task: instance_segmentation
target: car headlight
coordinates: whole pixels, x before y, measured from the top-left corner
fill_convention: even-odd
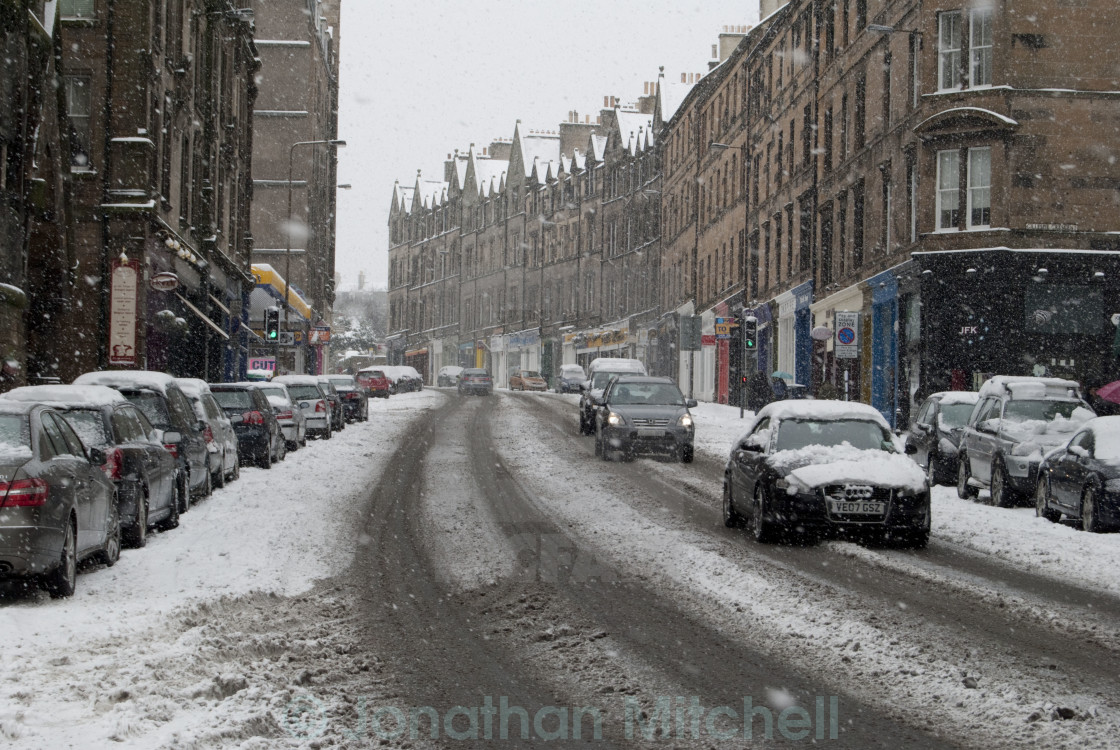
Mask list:
[[[774,483],[776,488],[785,490],[789,490],[790,484],[787,479],[783,478],[777,478]]]
[[[617,426],[623,423],[624,421],[621,415],[614,412],[610,412],[607,419],[608,423],[613,426]]]
[[[692,427],[693,421],[691,415],[686,413],[680,417],[678,421],[678,425],[687,428]]]

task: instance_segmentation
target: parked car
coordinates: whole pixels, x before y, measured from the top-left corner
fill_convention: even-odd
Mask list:
[[[635,359],[600,357],[592,361],[589,370],[589,380],[585,382],[581,388],[581,396],[579,404],[579,429],[581,435],[592,435],[595,431],[595,400],[600,399],[607,384],[613,375],[624,374],[647,375],[646,369],[640,361]]]
[[[487,370],[480,368],[465,368],[460,375],[457,387],[459,395],[473,394],[482,395],[492,395],[493,391],[493,383],[490,374]]]
[[[608,461],[615,452],[628,459],[635,454],[648,452],[674,455],[683,463],[692,463],[694,453],[694,425],[689,409],[698,405],[695,400],[685,398],[674,381],[666,377],[620,375],[614,378],[596,404],[595,429],[595,454]]]
[[[286,385],[275,378],[268,383],[261,383],[257,384],[261,391],[265,394],[280,425],[284,436],[287,450],[293,452],[306,445],[307,437],[307,424],[304,412],[294,401]]]
[[[560,376],[556,389],[557,393],[572,393],[580,391],[580,386],[587,380],[587,376],[581,365],[576,364],[561,365]]]
[[[179,470],[187,476],[190,497],[198,498],[210,496],[212,488],[212,470],[210,466],[210,456],[204,436],[205,424],[195,414],[189,400],[171,375],[151,371],[119,370],[86,373],[75,379],[74,385],[104,385],[114,388],[141,410],[155,428],[160,431],[163,444],[179,461]],[[177,442],[166,439],[165,432],[175,432],[181,439]],[[189,502],[180,507],[180,514],[189,510]]]
[[[66,419],[87,449],[96,448],[105,454],[106,460],[102,468],[115,486],[119,507],[118,512],[124,544],[137,549],[146,546],[148,528],[155,525],[165,529],[178,527],[179,509],[187,496],[186,477],[179,473],[176,460],[157,439],[156,430],[142,413],[116,390],[103,386],[44,385],[17,388],[4,394],[2,399],[47,405]]]
[[[274,462],[283,460],[287,450],[282,428],[265,393],[258,386],[259,382],[213,384],[211,388],[212,394],[232,423],[238,442],[239,460],[243,463],[250,462],[269,470]]]
[[[333,374],[326,376],[339,394],[342,406],[343,416],[346,421],[358,421],[363,422],[368,421],[368,397],[365,389],[360,386],[354,376],[343,374]]]
[[[71,596],[75,591],[77,567],[82,560],[96,557],[110,567],[119,559],[121,544],[121,530],[115,486],[101,467],[109,460],[99,448],[86,449],[72,428],[58,411],[41,404],[10,400],[0,401],[0,577],[38,580],[54,598]]]
[[[956,481],[958,448],[961,434],[978,399],[978,393],[969,391],[947,391],[932,394],[923,402],[911,424],[907,441],[915,450],[912,456],[918,464],[925,467],[930,485],[952,484]]]
[[[759,542],[772,541],[783,535],[873,534],[881,538],[920,548],[927,544],[930,531],[930,490],[922,469],[898,450],[888,424],[874,407],[860,403],[823,400],[784,401],[768,404],[756,414],[746,434],[734,444],[725,469],[723,487],[723,515],[725,526],[736,527],[749,523],[752,536]]]
[[[453,387],[457,385],[458,379],[464,368],[452,365],[453,366],[445,366],[440,369],[437,374],[437,387]]]
[[[355,376],[356,381],[366,392],[369,397],[388,398],[393,390],[393,382],[381,367],[371,367],[360,370]]]
[[[399,366],[385,365],[379,369],[392,381],[392,393],[399,393],[412,392],[422,390],[423,386],[423,378],[412,366]]]
[[[990,488],[990,503],[1000,507],[1009,507],[1031,497],[1037,485],[1038,471],[1044,452],[1065,443],[1094,413],[1081,398],[1079,385],[1074,381],[1056,378],[993,376],[980,387],[979,398],[961,435],[958,464],[957,491],[961,499],[978,497],[981,488]]]
[[[192,378],[177,378],[176,381],[190,401],[196,416],[207,424],[203,434],[209,452],[213,487],[223,487],[227,481],[236,480],[239,476],[238,441],[231,422],[214,399],[209,386],[204,380]]]
[[[509,377],[509,390],[520,390],[539,391],[543,392],[548,390],[548,385],[545,379],[541,376],[539,372],[530,370],[517,370]]]
[[[331,439],[333,430],[333,423],[330,402],[320,389],[316,376],[308,375],[287,375],[274,377],[271,383],[285,385],[292,403],[301,411],[305,420],[307,433],[326,439]]]
[[[1120,416],[1106,416],[1087,420],[1066,444],[1048,453],[1041,463],[1035,493],[1036,514],[1054,523],[1063,515],[1077,522],[1086,532],[1100,532],[1120,530]]]
[[[317,375],[316,379],[320,390],[327,399],[331,409],[332,431],[339,431],[344,430],[346,425],[346,420],[342,404],[342,398],[338,391],[328,377],[324,375]]]

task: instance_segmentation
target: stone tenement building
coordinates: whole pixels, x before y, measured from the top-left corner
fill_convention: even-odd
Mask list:
[[[594,133],[585,150],[550,169],[523,170],[525,157],[511,154],[508,175],[527,174],[542,200],[539,210],[500,179],[486,186],[500,227],[482,247],[461,248],[483,259],[476,275],[456,279],[460,207],[441,221],[439,233],[421,228],[432,209],[458,188],[423,183],[396,189],[390,217],[393,317],[399,351],[436,351],[426,324],[413,313],[429,304],[419,290],[432,283],[444,294],[438,358],[429,362],[476,362],[541,361],[551,342],[551,363],[577,361],[609,351],[643,357],[652,371],[673,374],[685,386],[691,369],[677,342],[680,315],[703,316],[703,348],[695,357],[692,386],[698,397],[737,403],[742,377],[784,370],[813,392],[848,395],[875,405],[891,421],[906,417],[918,397],[935,389],[974,388],[991,372],[1065,374],[1090,386],[1115,379],[1112,314],[1120,311],[1120,213],[1120,42],[1108,34],[1111,0],[1070,0],[1059,17],[1045,0],[964,0],[936,7],[918,0],[793,0],[777,9],[767,0],[757,27],[725,33],[718,62],[698,81],[659,81],[651,114],[653,132],[641,131],[640,148],[598,153]],[[760,324],[759,353],[745,368],[734,333],[716,321],[752,312]],[[641,263],[656,280],[648,309],[620,285],[642,288]],[[554,300],[569,301],[572,255],[578,267],[574,316],[556,315]],[[558,205],[554,196],[572,176],[594,188]],[[836,350],[838,313],[856,339],[847,351]],[[574,245],[563,242],[573,205],[583,217]],[[625,274],[611,277],[619,246],[634,258]],[[619,199],[630,221],[608,221],[610,203]],[[657,231],[641,223],[642,210],[660,216]],[[439,236],[445,253],[416,254]],[[449,276],[422,276],[433,262]],[[454,165],[479,160],[474,152],[450,161]],[[477,281],[500,271],[503,285]],[[549,256],[548,236],[557,236],[558,254]],[[615,128],[616,143],[629,143],[625,132]],[[602,334],[587,346],[591,324]],[[519,131],[514,151],[527,151]]]

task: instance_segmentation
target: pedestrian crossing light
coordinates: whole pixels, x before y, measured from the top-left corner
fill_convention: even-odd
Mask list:
[[[279,329],[279,308],[274,306],[265,309],[265,324],[264,328],[266,341],[273,342],[278,341]]]
[[[757,335],[758,320],[753,316],[746,316],[741,323],[742,339],[743,348],[745,352],[753,352],[757,351],[758,340]]]

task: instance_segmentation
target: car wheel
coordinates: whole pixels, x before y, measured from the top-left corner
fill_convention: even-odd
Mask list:
[[[265,469],[271,469],[273,461],[273,455],[270,447],[264,450],[258,458],[257,463],[260,468]]]
[[[770,543],[775,541],[777,534],[773,523],[765,519],[766,509],[766,499],[764,490],[761,486],[756,488],[751,516],[751,530],[753,538],[759,543]]]
[[[688,443],[680,448],[679,458],[681,463],[692,463],[694,459],[694,446]]]
[[[928,455],[926,470],[927,481],[930,487],[938,485],[939,468],[939,462],[935,452],[930,451]]]
[[[63,598],[72,596],[76,587],[77,560],[76,549],[76,543],[73,517],[67,520],[66,528],[59,566],[46,576],[45,584],[51,598]]]
[[[1006,472],[1002,461],[998,460],[994,462],[990,490],[990,501],[992,505],[1005,508],[1010,507],[1015,504],[1017,499],[1014,492],[1007,484]]]
[[[603,446],[600,435],[597,430],[595,433],[594,455],[598,457],[603,457]]]
[[[177,480],[169,506],[169,515],[160,523],[159,528],[163,531],[167,531],[178,527],[179,523],[181,500],[181,483]]]
[[[1041,478],[1038,482],[1035,493],[1035,507],[1037,516],[1053,523],[1058,521],[1061,517],[1061,513],[1050,508],[1049,505],[1049,484],[1047,478]]]
[[[223,488],[225,485],[225,471],[223,466],[219,465],[218,470],[213,476],[211,482],[212,488]]]
[[[137,549],[145,547],[147,539],[147,530],[149,514],[149,498],[146,490],[144,496],[140,499],[137,511],[137,516],[134,525],[130,528],[125,536],[125,543],[129,548]]]
[[[179,511],[180,515],[187,513],[190,509],[191,505],[190,489],[191,485],[189,470],[180,474],[180,480],[182,484],[181,491],[179,495]]]
[[[1106,528],[1100,517],[1100,511],[1096,488],[1090,485],[1084,489],[1081,504],[1081,524],[1084,531],[1092,533],[1100,533],[1106,531]]]
[[[958,466],[957,487],[957,493],[959,498],[964,499],[971,499],[977,497],[978,493],[977,489],[969,485],[968,481],[970,477],[969,470],[969,461],[966,455],[962,452],[959,456]]]
[[[110,513],[109,528],[104,546],[99,556],[102,563],[109,567],[113,567],[120,558],[121,548],[121,528],[119,510],[119,500],[114,492],[112,500],[112,508]]]
[[[213,490],[212,475],[208,467],[207,467],[204,473],[204,482],[201,490],[195,499],[199,500],[210,497]]]
[[[234,467],[230,477],[229,478],[230,481],[237,481],[240,477],[240,461],[238,458],[234,463]]]
[[[745,524],[745,519],[735,510],[730,479],[725,477],[723,485],[723,494],[722,501],[724,525],[729,528],[742,528]]]
[[[279,447],[276,460],[278,462],[282,462],[285,460],[288,453],[288,445],[286,441],[282,441]]]
[[[330,440],[333,435],[333,431],[329,423],[323,436],[325,440]]]

